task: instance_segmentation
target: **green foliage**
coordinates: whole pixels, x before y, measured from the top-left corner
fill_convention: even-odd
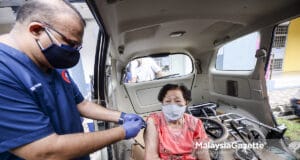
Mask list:
[[[290,138],[291,141],[300,141],[300,121],[293,121],[282,118],[277,118],[278,125],[279,124],[284,124],[287,128],[287,130],[285,134],[286,137]]]

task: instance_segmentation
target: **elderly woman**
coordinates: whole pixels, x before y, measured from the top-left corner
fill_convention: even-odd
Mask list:
[[[168,84],[163,86],[158,95],[158,99],[162,104],[162,112],[159,112],[150,114],[147,120],[147,128],[144,135],[145,143],[145,160],[155,160],[159,159],[168,160],[170,159],[175,160],[179,159],[182,160],[197,160],[195,159],[205,160],[210,159],[209,156],[208,150],[204,148],[197,148],[195,143],[208,142],[209,140],[206,134],[201,121],[197,118],[185,113],[188,102],[191,101],[191,93],[185,86],[173,84]]]

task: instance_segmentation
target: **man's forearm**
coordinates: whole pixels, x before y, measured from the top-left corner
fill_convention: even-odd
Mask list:
[[[118,122],[121,113],[118,111],[110,110],[92,102],[86,101],[84,101],[77,105],[77,107],[81,115],[87,118],[93,119],[96,120],[100,120],[114,122]]]
[[[104,147],[109,144],[111,144],[120,140],[124,139],[125,135],[125,131],[124,131],[123,127],[117,127],[108,130],[96,132],[61,135],[53,134],[40,140],[34,142],[18,148],[13,150],[12,149],[12,153],[25,159],[36,160],[44,159],[45,160],[64,160],[82,156],[87,155]]]

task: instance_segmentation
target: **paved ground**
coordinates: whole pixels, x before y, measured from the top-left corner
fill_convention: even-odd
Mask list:
[[[267,81],[268,92],[269,98],[269,102],[273,111],[274,111],[274,115],[279,114],[279,112],[285,112],[291,110],[290,105],[291,107],[290,100],[291,98],[295,98],[296,97],[300,98],[300,72],[292,72],[288,73],[273,73],[270,80]],[[296,141],[289,144],[289,147],[296,156],[300,159],[300,142]],[[295,116],[297,120],[297,122],[300,118],[299,117],[292,115],[293,116],[293,120],[295,120]],[[288,116],[286,117],[290,117],[292,116]]]
[[[277,111],[278,111],[278,109],[282,110],[289,109],[290,105],[291,107],[290,100],[292,98],[296,98],[294,97],[299,96],[300,91],[300,87],[294,87],[296,88],[291,88],[281,89],[273,90],[268,92],[269,98],[269,102],[271,106],[271,108]],[[299,82],[300,84],[300,81]]]
[[[290,106],[290,99],[300,95],[300,72],[289,72],[287,73],[273,73],[271,77],[271,80],[267,80],[267,84],[269,99],[270,104],[272,108]]]
[[[270,80],[267,80],[268,84],[268,89],[271,90],[283,89],[290,88],[300,87],[300,72],[288,72],[282,73],[278,72],[276,73],[272,73],[272,77],[271,75]]]

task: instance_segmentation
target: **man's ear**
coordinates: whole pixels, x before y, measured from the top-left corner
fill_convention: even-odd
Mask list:
[[[40,36],[43,32],[45,30],[42,24],[37,22],[31,22],[28,26],[28,30],[35,39],[39,39]]]

